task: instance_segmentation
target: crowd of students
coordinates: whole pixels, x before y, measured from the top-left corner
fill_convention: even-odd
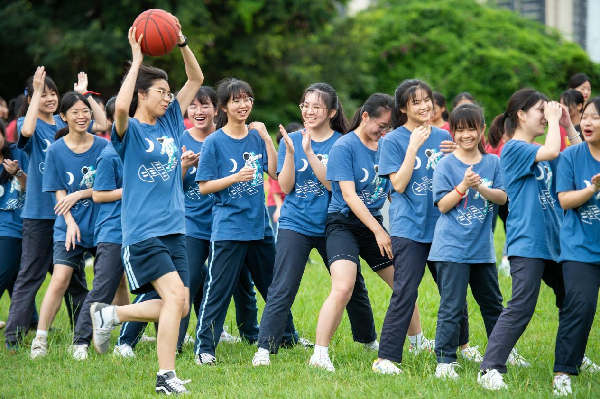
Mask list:
[[[133,58],[118,95],[101,108],[88,88],[87,74],[80,72],[73,90],[62,95],[42,66],[28,82],[20,118],[16,119],[17,143],[9,141],[4,125],[0,122],[0,254],[0,294],[9,289],[11,302],[5,333],[6,350],[15,351],[32,327],[37,331],[29,352],[32,359],[48,355],[48,332],[65,296],[74,330],[72,356],[85,361],[91,344],[99,354],[108,352],[114,328],[121,327],[114,354],[131,357],[147,322],[157,322],[157,393],[186,393],[188,380],[180,380],[175,372],[175,353],[182,352],[192,308],[196,315],[194,354],[197,365],[215,365],[218,341],[232,338],[222,329],[231,297],[235,300],[240,335],[258,346],[251,365],[268,367],[281,346],[313,346],[296,332],[291,309],[312,249],[317,249],[331,277],[331,290],[320,311],[311,366],[336,371],[327,351],[346,308],[354,340],[379,354],[371,369],[382,374],[400,374],[405,336],[412,354],[431,349],[437,357],[436,377],[457,379],[457,356],[482,364],[478,382],[491,391],[506,388],[502,376],[508,365],[529,365],[514,347],[533,316],[542,280],[555,291],[559,317],[555,358],[554,394],[565,395],[572,393],[570,375],[600,370],[584,353],[596,310],[600,275],[600,97],[591,98],[591,83],[585,74],[574,75],[558,103],[529,88],[513,93],[504,113],[494,118],[485,141],[486,123],[482,109],[468,92],[457,95],[450,114],[444,97],[421,80],[403,80],[393,95],[373,93],[348,122],[336,90],[324,82],[308,86],[300,99],[301,125],[291,130],[279,125],[279,151],[262,122],[248,122],[254,105],[254,92],[247,82],[227,77],[215,89],[203,85],[203,73],[183,34],[178,39],[188,81],[174,96],[165,71],[145,64],[134,27],[127,34]],[[434,341],[423,336],[416,297],[427,265],[441,295]],[[391,298],[378,343],[371,305],[361,269],[361,258],[390,286]],[[503,308],[492,234],[499,214],[507,235],[501,267],[512,275],[512,299]],[[489,342],[484,355],[470,345],[466,296],[468,284],[480,308]],[[53,274],[37,315],[34,298],[48,271]],[[85,279],[85,253],[94,255],[94,278],[90,292]],[[268,211],[264,196],[264,174],[275,191]],[[266,301],[259,327],[254,286]],[[382,208],[389,199],[390,230],[384,228]],[[123,292],[124,275],[135,298],[132,304]],[[111,129],[110,142],[94,134]],[[534,141],[546,133],[543,146]]]

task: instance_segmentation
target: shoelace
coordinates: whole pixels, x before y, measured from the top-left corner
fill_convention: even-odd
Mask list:
[[[171,378],[165,381],[166,383],[170,388],[178,393],[182,393],[187,391],[184,385],[190,382],[192,380],[187,380],[183,381],[176,377]]]

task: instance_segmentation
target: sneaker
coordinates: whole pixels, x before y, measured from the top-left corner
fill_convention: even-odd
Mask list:
[[[369,343],[364,343],[363,345],[364,349],[370,351],[374,351],[374,352],[379,350],[379,344],[377,340],[376,340]]]
[[[330,359],[329,355],[326,354],[322,355],[313,354],[310,359],[309,362],[310,365],[316,367],[321,368],[325,370],[330,372],[334,372],[335,368]]]
[[[496,391],[502,389],[507,389],[507,385],[504,383],[502,374],[495,369],[492,369],[485,372],[480,371],[478,376],[477,381],[480,385],[486,389]]]
[[[503,257],[501,262],[498,268],[500,273],[505,276],[510,277],[510,263],[508,259]]]
[[[72,345],[69,349],[74,359],[79,361],[88,359],[88,349],[89,345],[85,344],[80,344],[82,345]]]
[[[436,378],[458,380],[459,376],[454,369],[460,367],[458,363],[454,362],[452,363],[438,363],[436,368],[435,375]]]
[[[184,343],[185,345],[190,344],[194,344],[195,342],[194,338],[191,335],[187,334],[186,334],[184,338]]]
[[[91,305],[90,310],[93,328],[93,345],[98,354],[102,354],[107,352],[112,331],[118,323],[115,322],[114,317],[114,307],[108,304],[95,302]]]
[[[529,367],[530,363],[527,362],[524,357],[519,354],[516,349],[517,348],[513,348],[511,351],[507,360],[507,364],[509,364],[513,366],[524,367]]]
[[[4,329],[6,325],[6,322],[4,321],[0,321],[0,329]]]
[[[555,396],[568,396],[572,394],[571,379],[569,375],[562,374],[554,376],[553,385],[553,391]]]
[[[591,361],[588,357],[584,355],[582,363],[580,367],[580,371],[582,372],[584,371],[588,373],[596,373],[600,372],[600,366],[597,365]]]
[[[155,337],[149,336],[145,334],[144,333],[140,339],[141,342],[156,342],[157,338]]]
[[[372,370],[377,373],[384,374],[399,374],[403,371],[392,362],[392,361],[385,359],[380,360],[376,359],[373,363]]]
[[[186,389],[184,385],[192,381],[190,380],[185,380],[183,381],[176,377],[175,373],[171,371],[161,375],[157,375],[157,379],[155,391],[159,394],[164,394],[169,395],[176,394],[186,394],[190,391]]]
[[[306,338],[301,337],[296,344],[298,346],[305,348],[312,348],[314,347],[314,343],[313,343]]]
[[[211,366],[216,364],[216,357],[210,354],[206,353],[201,353],[201,354],[195,356],[195,361],[197,365],[207,365]]]
[[[36,335],[32,342],[30,356],[31,359],[35,359],[41,357],[43,357],[47,355],[47,337],[43,336],[38,336]]]
[[[220,336],[220,341],[218,342],[233,343],[240,343],[242,338],[234,336],[228,333],[227,328],[225,327],[222,332]]]
[[[133,349],[130,345],[126,344],[122,344],[120,345],[115,345],[113,352],[113,356],[114,355],[124,358],[134,358],[135,354]]]
[[[435,347],[435,340],[430,340],[424,337],[423,337],[420,344],[415,345],[411,343],[409,347],[409,353],[414,354],[412,355],[417,355],[424,351],[433,352],[433,351]]]
[[[252,360],[252,364],[254,367],[261,366],[269,366],[270,364],[270,358],[269,351],[267,350],[260,350],[263,348],[259,348],[259,349],[255,354]]]
[[[460,354],[463,359],[477,363],[481,363],[483,361],[483,357],[479,351],[478,350],[478,346],[470,346],[468,347],[460,350]]]

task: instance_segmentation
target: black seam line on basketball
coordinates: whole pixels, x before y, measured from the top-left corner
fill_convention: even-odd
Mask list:
[[[162,15],[157,14],[154,18],[159,18],[166,22],[172,28],[174,33],[177,35],[177,32],[178,30],[176,26],[174,27],[168,20],[161,16]]]
[[[147,51],[148,51],[147,37],[146,33],[148,21],[154,10],[150,10],[150,12],[146,17],[146,18],[144,29],[144,33],[143,40]]]
[[[161,39],[163,46],[164,50],[164,54],[167,54],[167,49],[165,44],[164,39],[161,33],[160,29],[157,24],[156,21],[152,20],[151,21],[156,25],[157,31],[158,33],[161,38]]]

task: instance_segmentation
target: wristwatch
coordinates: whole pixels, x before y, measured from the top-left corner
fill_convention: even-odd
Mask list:
[[[24,170],[20,169],[16,172],[15,176],[17,177],[21,177],[23,175],[23,171]]]
[[[183,38],[184,36],[184,42],[182,43],[178,43],[177,46],[182,48],[183,47],[187,46],[188,44],[187,38],[184,34]]]

